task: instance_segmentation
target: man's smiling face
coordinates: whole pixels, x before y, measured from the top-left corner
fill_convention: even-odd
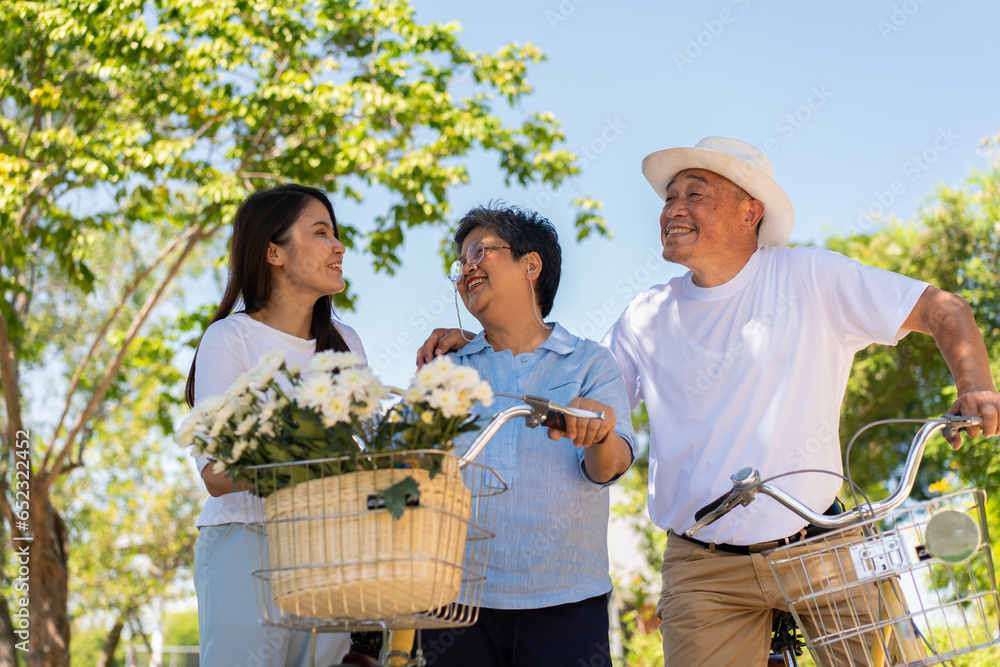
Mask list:
[[[753,200],[740,188],[720,175],[703,169],[688,169],[678,173],[668,185],[664,205],[660,217],[661,241],[663,245],[663,257],[668,261],[682,265],[696,272],[717,263],[725,263],[743,253],[747,240],[740,235],[746,216],[744,204]],[[754,234],[752,227],[749,234]]]

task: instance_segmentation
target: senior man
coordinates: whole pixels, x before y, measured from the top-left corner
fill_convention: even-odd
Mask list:
[[[997,434],[1000,405],[984,343],[968,304],[957,296],[911,278],[874,268],[817,247],[785,247],[793,227],[793,206],[773,178],[769,159],[752,145],[733,139],[708,137],[693,147],[653,152],[643,162],[642,173],[664,203],[659,222],[664,259],[690,269],[685,275],[636,296],[605,338],[623,372],[632,408],[645,399],[651,425],[649,512],[655,524],[670,531],[662,567],[663,586],[658,608],[666,665],[702,664],[749,665],[765,663],[773,608],[782,606],[777,586],[759,551],[770,543],[793,543],[805,536],[805,521],[764,496],[701,530],[696,541],[679,535],[694,524],[696,511],[731,488],[729,475],[745,465],[757,468],[764,477],[810,468],[841,472],[838,426],[840,411],[854,354],[872,343],[895,344],[911,330],[931,334],[953,374],[959,394],[950,412],[984,417],[983,434]],[[842,481],[833,475],[797,474],[782,479],[782,487],[818,512],[833,508]],[[857,641],[848,649],[856,661],[867,649]],[[825,659],[843,664],[848,656],[835,653]]]

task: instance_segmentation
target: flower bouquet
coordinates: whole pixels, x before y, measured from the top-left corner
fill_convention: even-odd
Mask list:
[[[305,369],[290,365],[280,351],[266,354],[256,367],[238,379],[224,395],[199,402],[179,429],[176,441],[214,459],[215,468],[263,499],[262,516],[269,568],[264,570],[274,606],[286,613],[309,618],[347,618],[396,617],[448,606],[459,594],[473,495],[462,479],[455,456],[449,453],[457,435],[479,428],[471,412],[476,400],[490,406],[493,392],[474,370],[442,357],[421,368],[406,391],[392,390],[380,383],[354,354],[327,351],[316,354]],[[391,392],[401,393],[401,400],[385,411],[381,405]]]
[[[380,406],[392,391],[375,378],[357,354],[328,351],[317,353],[305,369],[286,362],[284,351],[277,350],[264,354],[257,366],[240,377],[224,394],[199,401],[178,431],[175,441],[213,459],[214,471],[227,473],[237,483],[243,482],[253,494],[263,497],[303,481],[377,468],[380,454],[416,450],[452,451],[455,436],[479,428],[471,413],[474,402],[492,405],[492,391],[474,369],[456,364],[443,356],[421,368],[399,402],[383,413]],[[400,518],[406,498],[420,495],[413,481],[387,491],[386,505],[395,518]],[[274,466],[262,475],[260,466],[304,461],[315,462],[305,466]],[[440,458],[429,462],[431,479],[440,471]]]

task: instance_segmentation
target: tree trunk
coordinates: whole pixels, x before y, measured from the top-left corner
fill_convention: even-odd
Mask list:
[[[28,667],[69,667],[70,626],[67,607],[68,589],[68,536],[65,523],[46,495],[32,489],[31,530],[32,542],[16,542],[15,552],[25,544],[30,551],[30,601],[29,606],[31,625],[30,651],[26,655]]]
[[[0,595],[0,667],[19,667],[19,662],[15,646],[16,642],[12,620],[10,613],[10,606],[6,597]],[[6,572],[8,564],[8,551],[5,545],[9,543],[5,524],[0,519],[0,566]],[[12,593],[12,598],[16,601],[19,596]],[[11,583],[4,578],[4,584],[8,585]]]
[[[18,667],[19,663],[15,647],[15,638],[10,615],[10,608],[5,597],[0,596],[0,667]]]
[[[112,667],[114,659],[114,654],[118,646],[125,623],[124,619],[119,618],[106,638],[102,652],[96,667]]]

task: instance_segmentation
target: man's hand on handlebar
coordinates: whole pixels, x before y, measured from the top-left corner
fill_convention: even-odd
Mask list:
[[[600,443],[606,440],[609,434],[613,433],[616,422],[615,411],[607,405],[591,399],[580,397],[575,397],[566,406],[570,408],[576,408],[593,412],[604,412],[604,419],[585,419],[568,414],[564,414],[565,424],[565,431],[548,428],[548,437],[552,440],[557,440],[564,437],[571,439],[576,447],[588,447],[596,443]]]
[[[1000,393],[994,390],[983,390],[964,393],[954,402],[949,410],[949,414],[968,416],[982,417],[983,421],[982,426],[971,426],[965,429],[968,438],[990,437],[1000,434]],[[956,451],[961,445],[961,436],[957,434],[953,437],[947,439]]]
[[[418,350],[416,358],[416,364],[418,369],[438,356],[461,349],[469,340],[473,338],[474,334],[455,328],[435,328],[424,343]]]

